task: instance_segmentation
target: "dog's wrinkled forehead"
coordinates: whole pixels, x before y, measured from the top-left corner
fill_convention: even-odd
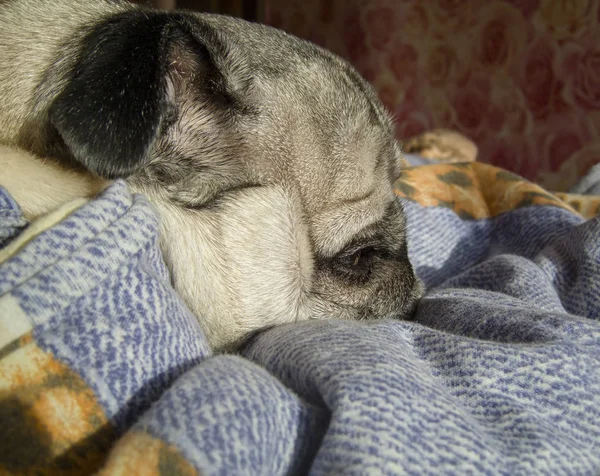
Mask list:
[[[263,118],[262,127],[270,132],[270,137],[260,135],[268,162],[266,166],[283,174],[285,180],[294,181],[303,195],[304,203],[310,213],[314,213],[322,206],[343,200],[352,201],[369,194],[378,180],[386,184],[397,178],[400,155],[398,147],[392,134],[388,117],[373,97],[369,86],[343,63],[339,61],[329,61],[325,59],[302,65],[287,75],[276,77],[257,86],[261,90]]]
[[[280,138],[285,150],[292,152],[296,160],[284,159],[290,173],[303,171],[305,179],[312,183],[310,173],[317,173],[326,180],[319,180],[328,194],[335,194],[336,184],[328,184],[326,178],[337,181],[337,185],[358,187],[372,176],[376,167],[385,164],[396,157],[395,142],[391,134],[387,116],[378,108],[378,104],[363,91],[337,63],[312,67],[301,67],[293,74],[302,75],[302,80],[280,79],[264,85],[265,110],[268,127]],[[325,197],[313,196],[317,201]],[[269,141],[270,146],[276,145]]]
[[[357,196],[365,195],[379,172],[385,172],[381,177],[384,181],[397,179],[400,165],[400,153],[392,132],[391,121],[371,86],[344,60],[313,44],[285,34],[281,31],[259,25],[236,22],[224,17],[206,16],[206,20],[221,31],[229,46],[231,56],[243,58],[253,75],[250,96],[261,113],[259,124],[249,124],[248,136],[257,138],[257,146],[265,150],[266,168],[284,174],[285,178],[299,181],[302,189],[311,188],[310,199],[321,204],[326,199],[347,199],[349,190],[354,188]],[[313,185],[319,185],[323,190],[315,191]]]

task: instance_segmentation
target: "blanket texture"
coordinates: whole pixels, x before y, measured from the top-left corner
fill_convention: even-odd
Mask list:
[[[156,213],[144,197],[130,194],[123,182],[116,182],[100,196],[57,222],[27,224],[10,195],[0,193],[0,474],[201,474],[205,475],[356,474],[600,475],[600,217],[586,220],[564,201],[517,177],[484,164],[465,165],[429,165],[408,170],[395,188],[408,216],[410,257],[429,289],[412,321],[314,321],[273,328],[254,337],[238,355],[213,356],[197,322],[172,288],[158,246]]]

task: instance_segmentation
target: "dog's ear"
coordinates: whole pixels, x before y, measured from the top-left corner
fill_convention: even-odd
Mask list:
[[[153,147],[160,133],[163,121],[170,108],[169,92],[173,77],[181,78],[183,72],[189,71],[210,77],[207,84],[218,84],[218,68],[214,60],[215,48],[204,41],[202,28],[190,22],[185,16],[160,12],[133,11],[110,18],[94,28],[84,39],[80,56],[64,89],[53,102],[49,111],[50,122],[57,131],[73,158],[91,172],[104,178],[116,178],[129,176],[148,162]],[[218,40],[213,32],[206,30],[206,34]]]

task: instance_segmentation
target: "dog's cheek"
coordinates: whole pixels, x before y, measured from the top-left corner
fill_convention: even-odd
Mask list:
[[[307,319],[309,312],[308,300],[312,283],[313,265],[308,234],[302,219],[299,203],[283,187],[273,186],[246,189],[236,193],[222,205],[220,237],[228,255],[227,261],[231,263],[230,279],[236,294],[236,302],[240,312],[240,320],[238,324],[243,331],[250,331],[261,327]]]
[[[242,190],[226,195],[211,207],[198,210],[186,210],[145,189],[145,192],[158,209],[162,219],[161,236],[161,248],[175,289],[198,319],[212,346],[217,351],[230,348],[244,339],[249,333],[266,327],[308,319],[310,315],[309,293],[312,285],[313,263],[308,237],[297,202],[280,187],[256,187]]]

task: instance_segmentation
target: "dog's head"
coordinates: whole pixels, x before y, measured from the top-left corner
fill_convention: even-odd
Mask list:
[[[216,348],[228,348],[256,328],[311,318],[367,319],[409,316],[422,291],[408,258],[403,211],[391,188],[401,169],[401,152],[393,136],[390,120],[369,85],[344,61],[326,51],[274,29],[229,18],[202,14],[160,12],[126,8],[80,30],[79,36],[60,46],[67,49],[70,60],[55,60],[36,91],[38,108],[31,116],[43,134],[43,152],[77,162],[96,175],[108,178],[126,178],[133,189],[144,192],[162,213],[162,247],[176,288],[199,318]],[[40,143],[39,139],[23,139],[30,144]],[[32,131],[31,123],[21,130]]]

